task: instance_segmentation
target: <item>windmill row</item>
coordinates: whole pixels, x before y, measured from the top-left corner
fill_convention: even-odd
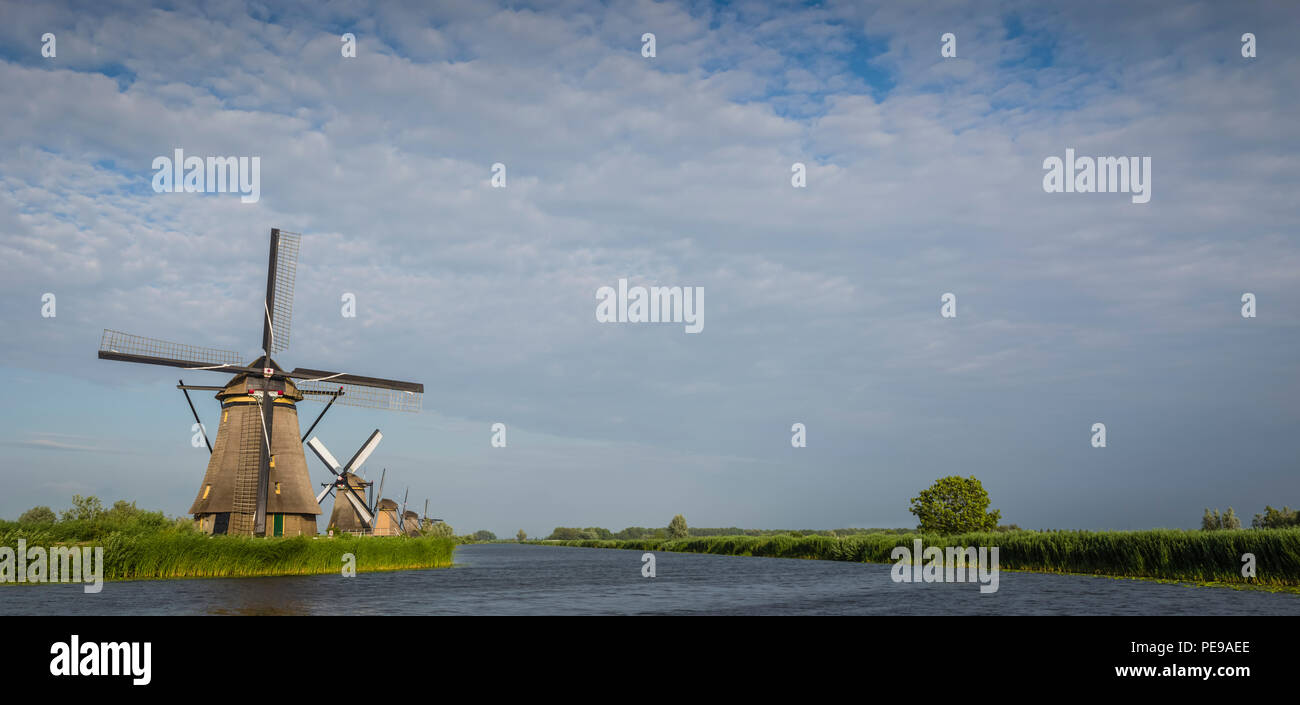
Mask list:
[[[245,365],[240,353],[158,340],[105,329],[98,358],[235,375],[222,386],[189,385],[178,381],[201,431],[203,427],[189,391],[213,391],[222,409],[215,442],[203,435],[211,456],[190,512],[199,528],[209,534],[290,536],[316,534],[322,500],[331,493],[336,498],[329,526],[343,532],[385,535],[418,533],[422,518],[391,500],[382,497],[383,477],[377,495],[364,497],[371,485],[357,473],[383,437],[377,429],[344,467],[317,438],[307,438],[333,404],[388,410],[419,412],[424,388],[422,384],[305,368],[283,369],[271,356],[289,348],[300,235],[272,228],[263,319],[262,355]],[[313,491],[303,447],[305,441],[335,477],[318,493]],[[300,435],[298,404],[305,401],[326,403],[306,433]]]
[[[336,498],[328,526],[332,532],[386,536],[403,535],[418,535],[424,522],[436,522],[442,520],[427,517],[428,503],[426,498],[424,516],[405,509],[409,491],[408,486],[399,512],[397,502],[382,497],[386,470],[382,473],[377,495],[370,492],[373,484],[357,473],[382,438],[382,433],[377,428],[345,467],[341,465],[318,438],[314,437],[307,444],[335,477],[333,481],[321,484],[324,489],[315,497],[318,504],[330,493]]]

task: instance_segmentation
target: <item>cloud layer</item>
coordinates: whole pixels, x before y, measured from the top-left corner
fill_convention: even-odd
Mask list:
[[[107,473],[81,456],[15,445],[15,491],[0,500],[0,514],[67,500],[41,491],[29,471],[184,511],[205,461],[190,452],[188,411],[165,370],[94,360],[100,328],[256,353],[268,229],[303,232],[293,342],[282,363],[423,381],[426,413],[414,418],[350,411],[326,417],[322,437],[343,445],[380,425],[388,466],[459,529],[548,531],[555,524],[652,525],[683,511],[693,525],[809,526],[910,525],[906,501],[941,474],[980,476],[1007,520],[1029,527],[1192,526],[1205,506],[1235,506],[1240,515],[1296,500],[1297,342],[1297,52],[1290,46],[1300,13],[1274,5],[1195,3],[1175,12],[1110,3],[1086,8],[836,3],[817,5],[635,3],[491,6],[477,2],[414,6],[212,4],[203,12],[128,4],[85,11],[6,4],[0,34],[0,87],[10,108],[0,135],[0,306],[9,334],[0,351],[7,387],[0,438],[17,443],[71,424],[97,439],[76,446],[158,444],[158,466],[110,454]],[[706,329],[596,324],[594,291],[625,277],[640,285],[704,286]],[[1122,194],[1044,194],[1042,160],[1070,147],[1080,154],[1152,156],[1153,201],[1139,207]],[[179,146],[192,155],[261,156],[262,201],[244,206],[235,195],[154,194],[150,162]],[[1088,444],[1092,422],[1108,424],[1110,447],[1100,452]],[[1248,290],[1260,299],[1258,319],[1241,319],[1239,297]],[[958,319],[938,317],[941,293],[958,294]],[[492,422],[510,426],[507,449],[488,447]],[[941,33],[958,35],[958,59],[939,58]],[[789,426],[808,424],[809,448],[791,449]],[[58,295],[58,318],[39,317],[42,292]],[[1240,57],[1241,33],[1259,36],[1259,57]],[[790,188],[791,163],[807,164],[808,188]],[[57,34],[58,58],[40,57],[42,33]],[[490,188],[494,162],[507,165],[509,188]],[[339,316],[343,292],[357,295],[358,318]],[[341,33],[357,35],[357,58],[340,57]],[[640,56],[642,33],[656,33],[657,57]]]

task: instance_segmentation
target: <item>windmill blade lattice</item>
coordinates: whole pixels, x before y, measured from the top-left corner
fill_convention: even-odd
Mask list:
[[[340,384],[334,379],[321,381],[311,380],[297,382],[295,386],[305,395],[304,401],[313,401],[326,402],[333,397],[337,397],[337,403],[341,405],[365,408],[409,412],[421,412],[423,392],[416,392],[382,388],[356,384]],[[338,395],[341,386],[343,393]]]
[[[219,349],[189,345],[135,335],[109,329],[104,329],[98,354],[101,358],[187,368],[198,368],[243,367],[242,356],[237,352]]]
[[[275,353],[286,350],[290,343],[296,270],[301,234],[280,230],[276,243],[273,282],[270,288],[271,304],[268,308],[272,332],[270,352]]]

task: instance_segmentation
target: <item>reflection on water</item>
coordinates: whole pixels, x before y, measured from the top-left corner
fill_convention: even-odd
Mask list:
[[[979,594],[978,584],[893,583],[889,565],[668,553],[657,553],[656,578],[642,578],[640,551],[630,551],[502,544],[459,546],[455,568],[361,574],[354,578],[331,575],[291,577],[113,582],[96,595],[84,594],[79,585],[6,586],[0,589],[0,614],[115,614],[312,615],[339,614],[340,597],[351,614],[858,614],[1300,614],[1300,596],[1100,578],[1003,572],[997,594]]]
[[[294,586],[284,584],[285,578],[255,578],[244,580],[233,579],[221,581],[220,589],[226,594],[220,604],[211,605],[204,611],[208,614],[219,615],[297,615],[312,613],[296,594]],[[226,583],[244,583],[235,587]]]

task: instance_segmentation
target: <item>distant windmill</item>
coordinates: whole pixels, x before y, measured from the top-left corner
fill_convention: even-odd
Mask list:
[[[426,526],[432,527],[433,524],[437,522],[442,522],[443,520],[439,518],[432,518],[428,516],[428,508],[429,500],[426,498],[424,506],[424,511],[421,517],[420,525],[422,529]]]
[[[396,536],[402,534],[400,518],[398,514],[399,510],[397,503],[391,499],[381,498],[376,504],[375,524],[372,534],[378,536]]]
[[[402,520],[402,532],[407,535],[412,536],[418,536],[420,533],[420,522],[419,517],[414,511],[407,511],[406,507],[409,496],[409,487],[407,487],[402,504],[402,510],[401,514]]]
[[[300,235],[272,229],[263,317],[262,356],[244,365],[240,353],[178,344],[105,329],[98,354],[98,358],[235,374],[224,387],[178,385],[189,399],[188,390],[214,390],[223,410],[215,444],[209,442],[210,458],[202,485],[189,512],[204,531],[219,534],[315,534],[319,504],[314,498],[300,436],[296,404],[302,400],[329,401],[312,428],[336,400],[344,405],[404,411],[419,411],[423,390],[421,384],[302,368],[285,371],[270,356],[288,348]],[[267,532],[267,514],[273,517],[273,531]],[[189,402],[197,422],[199,416]]]
[[[371,483],[366,481],[357,474],[364,463],[374,451],[383,437],[377,428],[346,465],[341,467],[336,459],[318,438],[312,437],[308,445],[335,477],[331,482],[323,483],[324,489],[315,497],[318,504],[331,492],[335,495],[335,503],[328,526],[347,532],[368,532],[374,529],[376,506],[368,502],[362,492],[370,487]],[[383,479],[381,475],[380,492],[382,496]]]

